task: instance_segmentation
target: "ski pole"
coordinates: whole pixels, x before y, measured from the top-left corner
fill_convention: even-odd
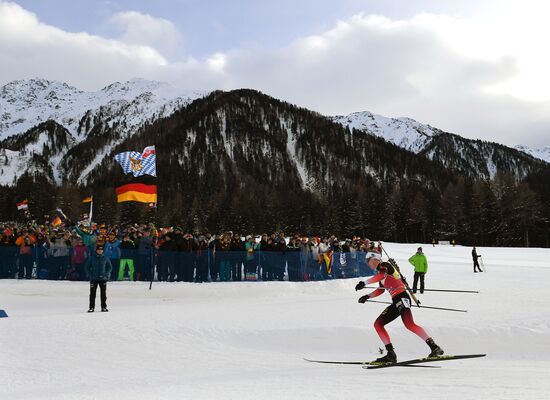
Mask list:
[[[390,263],[396,270],[400,276],[404,284],[407,291],[411,297],[418,307],[420,307],[420,302],[416,297],[412,291],[406,280],[403,276],[400,270],[400,269],[394,259],[392,259],[386,251],[384,247],[382,247],[382,251],[385,253],[388,258]]]
[[[467,310],[458,309],[446,308],[439,307],[427,306],[421,305],[423,306],[416,306],[419,308],[433,309],[440,310],[448,311],[461,312],[467,312]],[[365,302],[377,303],[384,304],[394,304],[390,302],[380,301],[370,300],[370,299]]]
[[[152,288],[152,283],[153,283],[155,267],[154,262],[154,252],[152,248],[151,251],[151,269],[150,274],[151,272],[151,277],[150,281],[149,290],[153,289]]]
[[[442,292],[463,293],[473,293],[478,294],[479,292],[480,291],[472,290],[456,290],[438,289],[424,289],[424,291]],[[387,290],[386,288],[380,287],[364,287],[367,289],[380,289]]]

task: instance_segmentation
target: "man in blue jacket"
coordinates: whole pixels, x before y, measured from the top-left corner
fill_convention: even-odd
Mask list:
[[[95,306],[95,298],[98,285],[100,287],[101,309],[102,312],[108,312],[106,301],[107,300],[106,291],[107,282],[111,274],[112,269],[112,265],[108,257],[104,256],[104,249],[102,245],[97,245],[95,252],[92,256],[87,259],[86,264],[86,268],[88,269],[90,278],[90,299],[88,312],[94,312]]]
[[[108,238],[104,245],[104,253],[106,257],[110,260],[112,266],[112,270],[110,280],[116,280],[118,276],[121,256],[121,251],[119,247],[121,243],[120,239],[117,238],[114,232],[108,234]]]

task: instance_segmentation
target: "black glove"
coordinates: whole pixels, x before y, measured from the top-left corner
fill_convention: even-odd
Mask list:
[[[366,286],[364,281],[360,281],[355,287],[356,292],[357,291],[362,289]]]
[[[369,295],[365,295],[361,297],[358,300],[359,303],[364,303],[369,299]]]

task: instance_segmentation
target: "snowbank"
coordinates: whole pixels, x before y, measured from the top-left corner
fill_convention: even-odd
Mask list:
[[[354,280],[300,283],[278,282],[252,282],[191,284],[181,283],[154,283],[150,292],[146,283],[115,282],[108,285],[109,313],[86,314],[88,287],[87,283],[7,280],[0,281],[0,306],[10,317],[0,319],[0,399],[317,399],[373,398],[472,399],[544,399],[550,389],[547,375],[550,368],[550,320],[547,305],[550,301],[550,249],[478,248],[487,271],[474,274],[470,254],[471,248],[423,245],[429,264],[426,280],[427,288],[479,289],[481,294],[465,294],[426,292],[419,298],[426,305],[469,309],[468,313],[414,309],[414,316],[449,354],[488,353],[486,358],[440,363],[441,368],[392,368],[368,371],[356,366],[317,365],[303,361],[303,357],[349,360],[370,360],[378,357],[378,348],[383,347],[371,325],[385,304],[358,304]],[[428,354],[428,347],[396,320],[388,328],[400,360]],[[386,249],[396,259],[412,283],[412,269],[405,260],[416,251],[417,244],[386,244]],[[389,300],[385,294],[378,300]]]

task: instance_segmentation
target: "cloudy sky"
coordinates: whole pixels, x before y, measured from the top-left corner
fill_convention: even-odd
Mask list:
[[[112,1],[90,0],[0,1],[0,85],[19,79],[38,77],[62,81],[85,90],[97,90],[113,82],[139,77],[168,82],[184,89],[229,89],[249,87],[328,115],[345,114],[365,110],[391,117],[406,116],[467,137],[495,141],[509,145],[524,144],[536,147],[550,144],[550,53],[548,49],[550,2],[543,0],[299,0],[154,0],[132,0]]]

